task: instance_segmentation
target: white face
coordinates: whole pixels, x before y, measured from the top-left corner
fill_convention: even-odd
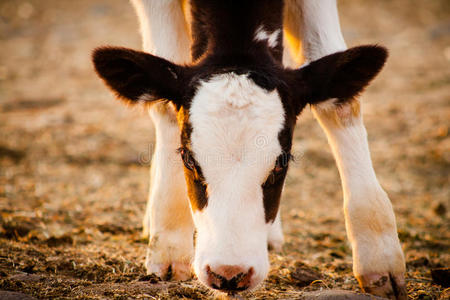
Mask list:
[[[283,152],[277,136],[284,126],[284,111],[281,99],[276,89],[269,92],[258,86],[245,75],[228,73],[215,76],[206,82],[201,83],[191,105],[189,112],[192,129],[191,138],[191,151],[202,171],[206,186],[207,205],[201,209],[193,210],[193,217],[197,232],[194,269],[200,281],[211,287],[211,280],[208,276],[209,270],[220,275],[224,266],[236,266],[246,273],[252,268],[248,286],[251,289],[261,283],[268,271],[269,266],[267,248],[267,237],[269,225],[265,220],[262,185],[274,167],[277,157]]]

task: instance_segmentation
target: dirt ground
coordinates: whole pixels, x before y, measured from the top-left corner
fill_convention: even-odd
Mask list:
[[[154,139],[151,121],[143,109],[128,109],[116,100],[95,75],[90,60],[90,51],[97,46],[107,44],[141,48],[137,23],[130,5],[124,0],[0,0],[0,290],[19,291],[39,298],[148,299],[202,299],[214,296],[194,280],[183,282],[167,282],[153,276],[145,276],[144,262],[146,243],[141,237],[141,226],[148,190],[148,168]],[[450,111],[450,0],[343,0],[339,2],[344,35],[349,46],[367,43],[381,43],[390,49],[390,57],[385,69],[362,97],[372,156],[379,180],[389,194],[396,212],[399,234],[407,260],[407,286],[411,299],[449,299],[450,290],[431,276],[432,269],[450,267],[449,199],[450,141],[448,134]],[[351,250],[346,239],[343,217],[340,179],[324,134],[307,108],[299,120],[293,146],[298,158],[290,168],[281,206],[286,241],[282,253],[271,253],[272,268],[264,286],[252,293],[244,293],[244,297],[260,299],[299,298],[303,292],[337,288],[360,291],[352,274]]]

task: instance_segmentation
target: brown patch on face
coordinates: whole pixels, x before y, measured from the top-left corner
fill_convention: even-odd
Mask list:
[[[330,126],[337,128],[342,128],[347,127],[353,125],[354,119],[359,118],[361,114],[360,109],[360,102],[357,98],[352,98],[351,100],[344,102],[337,102],[333,107],[321,108],[319,104],[319,106],[312,106],[313,111],[316,116],[322,124]]]
[[[265,213],[265,219],[266,223],[273,222],[275,219],[278,212],[279,204],[285,178],[287,173],[287,169],[290,157],[290,154],[281,154],[278,158],[275,166],[273,170],[269,175],[265,182],[262,186],[263,192],[263,201]]]
[[[263,201],[265,213],[265,219],[266,223],[273,222],[274,222],[275,219],[278,212],[280,201],[281,194],[284,180],[283,179],[281,183],[275,184],[269,187],[265,185],[263,187]]]
[[[192,128],[189,121],[187,109],[183,107],[179,110],[177,117],[179,125],[181,129],[181,141],[182,147],[180,148],[180,152],[184,165],[184,171],[190,203],[193,211],[201,210],[206,207],[208,202],[207,187],[201,168],[193,156],[192,152],[190,150],[190,139]]]
[[[185,167],[185,175],[190,203],[193,211],[201,210],[206,207],[208,202],[207,191],[207,185],[202,176],[200,178],[198,172],[189,170]]]

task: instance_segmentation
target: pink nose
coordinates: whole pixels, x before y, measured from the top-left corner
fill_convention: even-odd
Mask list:
[[[218,290],[227,291],[239,291],[246,290],[250,285],[251,281],[254,271],[252,267],[248,269],[244,268],[240,266],[232,265],[224,265],[217,267],[213,269],[208,265],[206,267],[206,271],[208,278],[208,285],[213,288]]]

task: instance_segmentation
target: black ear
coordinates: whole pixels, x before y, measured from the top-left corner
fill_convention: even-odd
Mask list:
[[[121,98],[133,104],[138,102],[138,100],[151,101],[161,99],[169,99],[177,104],[181,105],[182,97],[181,93],[183,84],[185,77],[185,67],[176,65],[166,60],[146,53],[125,48],[113,47],[104,47],[95,49],[92,55],[92,59],[97,73],[114,92]]]
[[[361,46],[352,48],[345,51],[329,55],[310,63],[310,64],[295,71],[294,85],[296,84],[301,87],[302,91],[297,88],[297,91],[304,95],[294,95],[304,99],[308,104],[314,104],[328,99],[335,98],[344,101],[352,98],[358,95],[381,70],[387,58],[388,54],[386,48],[379,46],[371,45],[369,46]]]

